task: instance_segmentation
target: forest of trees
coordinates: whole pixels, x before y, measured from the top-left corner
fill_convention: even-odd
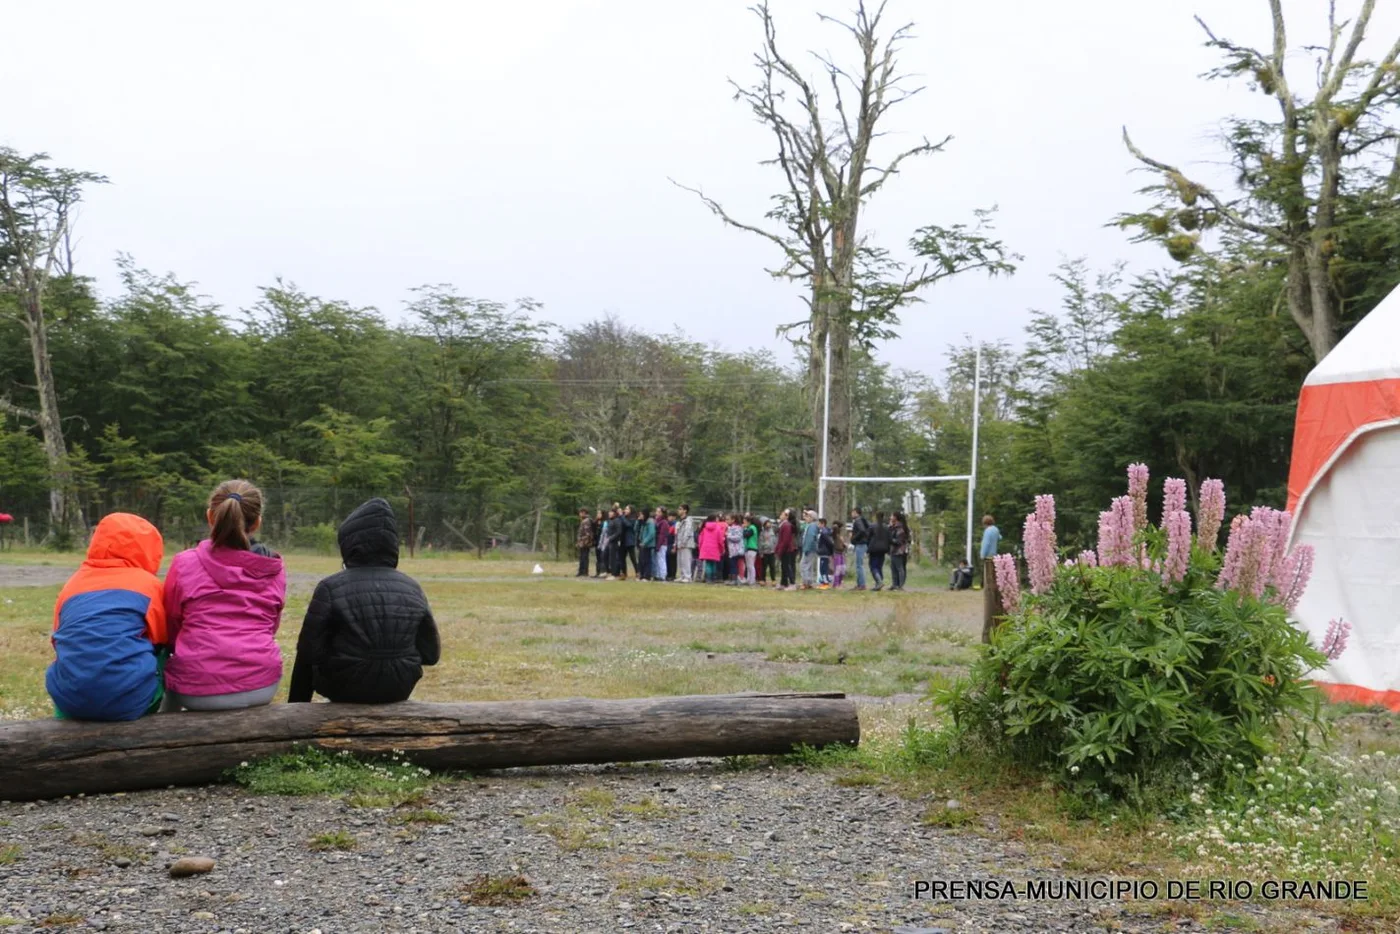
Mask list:
[[[1013,253],[975,227],[923,228],[912,244],[923,265],[893,274],[885,253],[861,238],[854,211],[879,185],[825,190],[819,211],[801,198],[866,154],[857,128],[831,144],[778,199],[786,233],[768,236],[789,254],[782,274],[810,285],[811,326],[794,335],[793,357],[715,351],[678,333],[646,334],[611,318],[559,329],[534,302],[475,298],[447,284],[420,287],[393,316],[275,282],[251,309],[226,309],[174,276],[155,275],[123,257],[121,294],[99,296],[65,251],[68,207],[100,176],[51,169],[46,161],[0,148],[0,384],[0,510],[30,521],[33,537],[68,544],[107,509],[139,510],[179,539],[199,536],[204,495],[215,479],[243,475],[269,492],[271,538],[319,546],[333,522],[370,492],[412,509],[426,541],[438,547],[479,547],[492,537],[549,547],[579,506],[614,500],[770,511],[814,499],[820,423],[814,421],[814,349],[839,332],[839,425],[831,429],[842,469],[887,475],[964,473],[969,462],[974,346],[960,346],[919,374],[891,370],[877,355],[917,288],[962,270],[1011,274]],[[1222,150],[1233,170],[1233,188],[1211,188],[1127,144],[1153,181],[1118,219],[1128,237],[1163,245],[1161,269],[1131,276],[1120,266],[1072,258],[1059,267],[1060,307],[1035,310],[1023,342],[985,346],[978,511],[998,514],[1009,534],[1037,492],[1056,492],[1066,545],[1084,542],[1130,460],[1188,480],[1193,497],[1202,478],[1222,477],[1238,504],[1283,502],[1296,395],[1310,366],[1400,281],[1400,171],[1394,122],[1400,42],[1373,64],[1358,53],[1374,0],[1363,0],[1351,22],[1334,21],[1309,92],[1285,79],[1286,36],[1274,1],[1274,43],[1263,53],[1206,33],[1224,63],[1211,77],[1243,81],[1278,105],[1271,121],[1202,114],[1223,121]],[[941,527],[959,542],[966,490],[947,484],[927,488],[926,535]],[[791,151],[813,155],[800,127],[761,111],[762,83],[745,99]],[[850,29],[880,74],[879,41],[877,16]],[[904,489],[873,488],[845,494],[867,506],[892,507]],[[766,79],[785,74],[764,7]],[[822,245],[832,239],[858,248],[832,259]],[[43,392],[40,344],[54,392]]]

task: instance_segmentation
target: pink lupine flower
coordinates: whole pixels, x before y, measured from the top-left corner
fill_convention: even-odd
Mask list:
[[[1352,625],[1347,621],[1339,618],[1331,620],[1321,646],[1320,651],[1330,660],[1337,660],[1346,649]]]
[[[1133,529],[1132,524],[1132,501],[1128,496],[1114,498],[1111,509],[1100,514],[1099,528],[1098,565],[1102,567],[1125,566],[1133,563],[1132,548]]]
[[[1100,512],[1098,527],[1098,544],[1095,566],[1111,566],[1115,563],[1113,550],[1116,542],[1116,533],[1115,526],[1116,520],[1114,512],[1110,509]]]
[[[1128,466],[1128,494],[1132,503],[1132,528],[1134,532],[1140,531],[1147,526],[1147,498],[1149,479],[1149,470],[1146,464],[1134,463]]]
[[[1207,479],[1201,484],[1198,517],[1198,541],[1207,551],[1215,551],[1218,544],[1218,536],[1225,512],[1226,500],[1223,482],[1217,479]]]
[[[1018,573],[1014,556],[1009,554],[999,554],[993,558],[996,584],[1004,608],[1009,611],[1018,608],[1020,601],[1020,586]]]
[[[1111,510],[1100,514],[1099,532],[1098,563],[1100,567],[1125,566],[1133,564],[1132,542],[1134,533],[1133,524],[1133,502],[1128,496],[1114,498]]]
[[[1131,497],[1117,497],[1113,502],[1115,521],[1117,564],[1127,566],[1133,564],[1133,541],[1136,530],[1134,514],[1135,504]]]
[[[1267,582],[1265,562],[1268,549],[1270,545],[1268,522],[1252,518],[1244,525],[1245,543],[1246,547],[1242,564],[1241,579],[1236,585],[1237,589],[1247,592],[1257,599],[1263,596]]]
[[[1082,567],[1097,567],[1099,563],[1097,554],[1092,550],[1084,550],[1078,555],[1077,564]]]
[[[1247,544],[1244,529],[1249,523],[1248,516],[1237,515],[1232,521],[1227,539],[1226,550],[1222,568],[1218,576],[1216,587],[1222,590],[1235,586],[1239,583],[1242,574]]]
[[[1255,588],[1261,594],[1267,585],[1280,594],[1285,587],[1284,580],[1288,535],[1291,523],[1291,514],[1266,507],[1255,507],[1250,514],[1251,522],[1260,524],[1259,556],[1254,576]]]
[[[1191,543],[1191,515],[1182,508],[1168,514],[1165,519],[1168,537],[1167,555],[1162,570],[1162,575],[1168,582],[1179,583],[1184,580],[1189,566]]]
[[[1056,553],[1053,530],[1033,513],[1026,517],[1023,534],[1023,546],[1027,562],[1031,586],[1031,592],[1038,595],[1046,592],[1054,581],[1056,562]]]
[[[1057,546],[1054,528],[1055,516],[1055,504],[1053,496],[1048,494],[1035,497],[1035,512],[1026,517],[1023,535],[1023,542],[1033,594],[1044,594],[1053,583],[1057,561]]]
[[[1256,507],[1249,516],[1239,515],[1233,520],[1227,542],[1225,562],[1216,586],[1222,589],[1231,588],[1247,593],[1256,598],[1262,598],[1270,587],[1274,587],[1274,597],[1279,602],[1287,601],[1286,592],[1296,575],[1296,565],[1290,571],[1290,563],[1285,553],[1289,518],[1288,514],[1265,507]]]
[[[1163,527],[1174,513],[1186,510],[1187,488],[1185,480],[1178,478],[1167,478],[1164,483]]]
[[[1313,568],[1315,554],[1313,546],[1306,544],[1295,546],[1289,557],[1290,568],[1289,572],[1290,576],[1285,587],[1280,592],[1280,597],[1283,604],[1290,613],[1295,610],[1308,584]]]
[[[1292,525],[1292,513],[1286,511],[1271,511],[1270,546],[1272,554],[1269,567],[1269,583],[1280,597],[1287,591],[1296,575],[1296,562],[1288,547],[1288,541]]]

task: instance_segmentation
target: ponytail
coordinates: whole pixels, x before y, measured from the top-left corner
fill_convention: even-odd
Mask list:
[[[215,546],[238,550],[248,550],[251,546],[249,534],[257,525],[261,517],[263,503],[261,491],[247,480],[227,480],[214,490],[209,501],[210,540]]]

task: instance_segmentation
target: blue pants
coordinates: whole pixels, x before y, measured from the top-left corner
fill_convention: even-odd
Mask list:
[[[866,587],[866,574],[865,570],[867,550],[868,546],[865,544],[858,544],[854,546],[855,554],[856,585],[860,588]]]

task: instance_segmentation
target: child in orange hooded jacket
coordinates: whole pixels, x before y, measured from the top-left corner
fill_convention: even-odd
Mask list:
[[[46,686],[60,718],[107,721],[134,720],[159,709],[164,694],[162,664],[167,637],[161,584],[156,575],[163,557],[163,541],[159,531],[146,520],[132,514],[114,513],[103,518],[94,531],[85,561],[62,589],[55,606],[53,643],[57,657],[47,671]]]

